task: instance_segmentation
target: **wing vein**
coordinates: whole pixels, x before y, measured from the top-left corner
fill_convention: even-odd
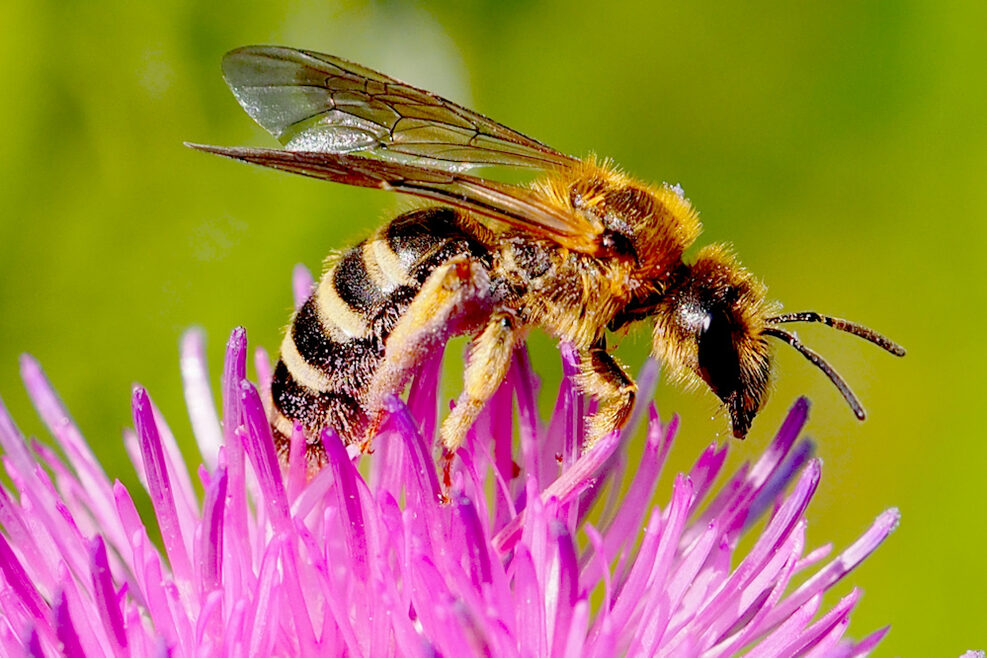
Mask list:
[[[388,159],[391,153],[401,153],[400,160],[456,171],[478,166],[564,168],[573,166],[577,160],[456,103],[343,59],[315,52],[268,46],[253,46],[231,51],[224,60],[224,75],[244,109],[261,125],[284,143],[304,144],[311,150],[330,152],[362,151],[373,157]],[[352,147],[351,135],[362,126],[378,126],[386,134],[375,134],[375,140]],[[416,122],[409,130],[421,131],[422,137],[411,136],[398,128],[402,120]],[[397,150],[392,147],[399,145],[418,145],[416,149]],[[446,147],[442,157],[435,157],[441,147]]]

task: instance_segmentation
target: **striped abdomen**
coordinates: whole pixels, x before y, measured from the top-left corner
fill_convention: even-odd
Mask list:
[[[280,452],[285,451],[294,423],[302,425],[309,443],[309,463],[321,463],[323,456],[319,439],[323,428],[332,427],[347,443],[363,440],[373,421],[366,403],[366,390],[384,357],[387,338],[432,271],[454,257],[466,255],[482,259],[487,257],[485,248],[463,230],[456,211],[446,208],[434,208],[405,213],[342,255],[326,271],[314,292],[296,313],[281,348],[281,356],[274,373],[271,389],[274,407],[271,423]]]

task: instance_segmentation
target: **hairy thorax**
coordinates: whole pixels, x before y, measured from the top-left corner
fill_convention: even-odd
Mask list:
[[[517,235],[503,241],[498,256],[500,268],[508,298],[505,305],[515,308],[524,324],[540,327],[551,335],[578,348],[589,347],[601,337],[607,324],[628,301],[634,287],[630,268],[617,263],[601,261],[560,247],[550,242]]]

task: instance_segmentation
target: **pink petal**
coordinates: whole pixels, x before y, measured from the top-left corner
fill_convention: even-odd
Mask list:
[[[295,310],[299,309],[313,292],[315,283],[312,275],[306,266],[302,264],[296,264],[292,273],[292,286]]]
[[[162,446],[147,394],[142,388],[138,387],[134,391],[132,404],[134,421],[140,442],[144,468],[147,479],[148,490],[160,527],[163,542],[171,564],[177,575],[186,580],[191,580],[191,572],[185,538],[183,538]]]
[[[55,628],[62,654],[67,658],[83,658],[87,655],[82,646],[71,617],[64,592],[60,590],[56,595],[53,605],[53,613],[55,621]]]
[[[119,656],[127,654],[128,643],[122,614],[113,584],[105,546],[101,536],[97,535],[90,543],[90,563],[92,576],[93,590],[100,616],[107,630],[115,654]]]
[[[267,416],[256,389],[248,381],[242,380],[240,387],[240,399],[247,430],[244,437],[244,448],[250,460],[261,489],[265,506],[277,531],[282,532],[286,530],[289,524],[289,517],[287,496]]]
[[[194,435],[205,463],[210,470],[215,469],[219,450],[222,443],[222,433],[209,379],[204,342],[204,334],[201,330],[193,329],[184,333],[181,342],[181,371],[185,398]]]

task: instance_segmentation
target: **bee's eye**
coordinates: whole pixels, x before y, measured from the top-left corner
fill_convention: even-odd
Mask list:
[[[736,347],[734,343],[734,334],[732,324],[727,314],[721,311],[710,313],[708,324],[698,337],[698,359],[701,376],[717,396],[724,400],[740,386],[740,365]]]

